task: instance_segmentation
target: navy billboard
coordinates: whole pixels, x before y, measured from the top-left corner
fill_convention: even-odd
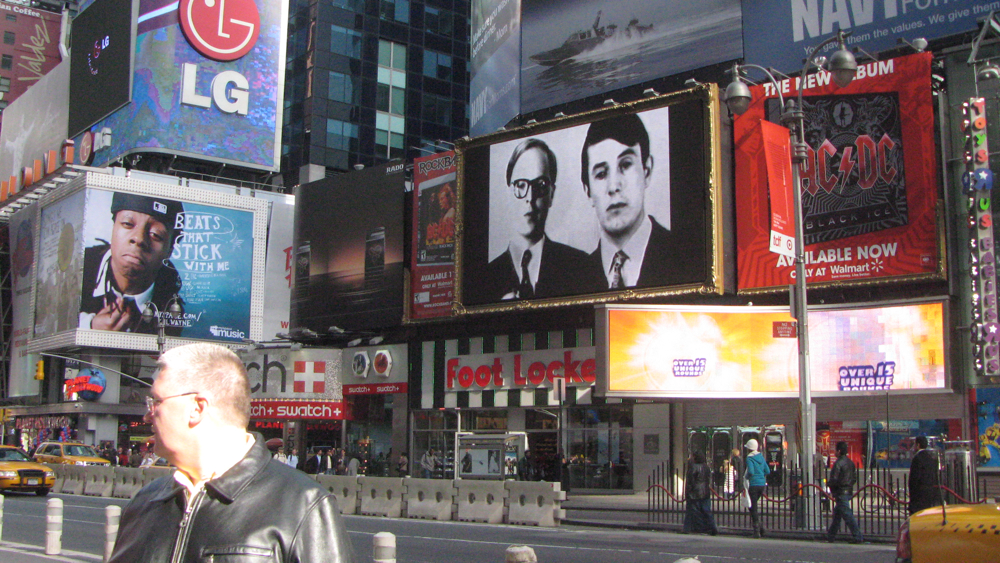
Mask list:
[[[527,113],[743,56],[742,16],[739,0],[705,0],[701,2],[685,2],[674,0],[638,0],[612,3],[595,0],[570,2],[553,0],[522,0],[521,113]]]
[[[900,0],[870,1],[822,0],[743,0],[744,27],[751,31],[746,34],[744,48],[746,61],[766,67],[771,67],[787,73],[799,71],[810,50],[840,29],[851,30],[852,34],[847,39],[848,47],[860,47],[871,54],[899,46],[898,39],[913,40],[919,37],[931,40],[976,29],[978,20],[989,14],[997,3],[986,0],[951,2]],[[827,46],[830,54],[837,48],[836,43]]]

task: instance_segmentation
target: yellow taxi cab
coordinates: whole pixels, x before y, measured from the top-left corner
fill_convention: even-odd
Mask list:
[[[27,491],[33,491],[40,496],[46,496],[55,483],[55,473],[47,466],[32,461],[19,449],[13,446],[0,445],[0,490]]]
[[[110,461],[101,457],[95,449],[91,446],[80,443],[62,442],[42,442],[35,451],[33,458],[36,462],[52,464],[80,465],[85,466],[110,465]]]
[[[977,563],[996,562],[1000,553],[1000,505],[992,503],[973,505],[950,505],[945,508],[938,506],[921,511],[913,515],[901,527],[897,536],[897,563],[952,563],[956,561],[956,555],[961,554],[961,563]]]

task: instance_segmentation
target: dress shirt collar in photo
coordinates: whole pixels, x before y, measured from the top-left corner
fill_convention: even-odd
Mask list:
[[[652,230],[652,223],[648,214],[643,220],[639,228],[620,250],[602,229],[601,234],[601,242],[600,246],[602,262],[609,289],[614,277],[611,267],[616,253],[621,250],[629,257],[622,266],[621,273],[625,287],[631,287],[636,285],[640,274],[645,253]]]
[[[543,235],[538,242],[527,248],[531,253],[531,258],[528,266],[528,270],[533,289],[537,287],[538,280],[540,269],[540,265],[542,258],[542,251],[546,237]],[[523,282],[522,277],[521,261],[523,256],[523,252],[519,254],[515,255],[515,251],[512,247],[508,249],[514,262],[514,268],[518,276],[519,282]]]

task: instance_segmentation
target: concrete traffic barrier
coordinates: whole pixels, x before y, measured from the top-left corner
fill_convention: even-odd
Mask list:
[[[121,511],[121,507],[116,505],[109,505],[105,507],[106,522],[105,529],[105,539],[104,562],[110,561],[116,540],[120,522]]]
[[[558,526],[561,520],[565,518],[565,509],[561,509],[561,502],[566,500],[566,493],[562,490],[559,482],[505,481],[505,487],[508,491],[507,502],[508,507],[507,516],[507,524],[523,524],[548,527]]]
[[[50,492],[57,493],[62,493],[66,474],[65,469],[67,466],[59,464],[46,465],[54,472],[55,478],[55,482]]]
[[[85,482],[83,492],[84,495],[95,496],[110,497],[113,491],[114,485],[114,468],[110,466],[88,466],[83,468],[85,471]]]
[[[360,485],[358,476],[320,475],[316,475],[315,478],[318,483],[332,494],[336,496],[341,513],[347,515],[353,515],[358,513],[359,495]]]
[[[46,536],[45,555],[57,555],[61,554],[61,539],[63,524],[63,500],[56,498],[47,500],[46,523]]]
[[[143,487],[143,474],[142,470],[138,468],[122,467],[116,467],[114,470],[114,488],[112,492],[112,497],[130,499]]]
[[[74,494],[78,495],[83,494],[86,478],[85,467],[81,466],[61,465],[62,469],[65,474],[63,484],[59,492],[67,494]]]
[[[533,549],[528,546],[511,546],[506,549],[505,556],[505,563],[537,563],[537,557]]]
[[[373,537],[373,557],[374,563],[396,563],[396,539],[394,534],[387,532],[378,532]]]
[[[169,476],[173,474],[175,468],[159,466],[159,467],[150,466],[148,467],[140,468],[143,474],[142,487],[161,477]]]
[[[359,514],[397,518],[401,517],[405,506],[404,499],[406,489],[402,478],[392,478],[362,476],[358,478],[360,487],[359,495],[360,501]]]
[[[450,480],[411,478],[407,477],[403,480],[406,487],[406,517],[411,518],[421,518],[442,521],[449,521],[453,519],[454,513],[454,500],[457,493],[454,482]]]
[[[481,522],[497,524],[504,522],[505,514],[505,502],[507,491],[502,481],[484,481],[461,479],[454,481],[458,492],[457,497],[457,519],[462,521]]]

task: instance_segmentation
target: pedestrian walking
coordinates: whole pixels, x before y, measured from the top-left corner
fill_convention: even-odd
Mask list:
[[[145,421],[151,424],[157,453],[162,454],[177,470],[143,487],[122,511],[117,539],[110,559],[112,563],[146,563],[170,561],[261,560],[336,563],[354,562],[351,546],[335,496],[313,480],[272,459],[261,435],[247,433],[250,411],[250,386],[242,360],[227,348],[213,344],[199,343],[173,348],[160,356],[158,374],[147,398]]]
[[[695,452],[692,456],[687,470],[685,488],[686,510],[683,527],[684,533],[701,532],[707,532],[714,536],[718,534],[718,529],[715,522],[711,507],[710,489],[711,471],[707,464],[704,452]]]
[[[299,464],[299,459],[298,452],[297,448],[293,448],[289,454],[286,459],[286,464],[290,467],[294,468],[298,468]]]
[[[938,459],[935,451],[928,449],[928,440],[926,436],[917,436],[916,441],[918,450],[911,461],[908,483],[910,500],[909,505],[909,513],[913,514],[919,511],[941,505],[941,496],[939,488],[939,472]]]
[[[863,543],[863,537],[854,516],[850,502],[852,498],[854,486],[857,480],[857,470],[855,464],[848,456],[848,447],[846,442],[842,441],[836,443],[836,449],[838,457],[831,470],[828,483],[835,500],[835,504],[832,521],[827,533],[827,541],[832,543],[838,534],[841,520],[845,522],[852,535],[852,543]]]
[[[423,478],[433,478],[437,463],[437,458],[434,448],[429,448],[420,459],[420,464],[423,474]]]
[[[406,452],[402,452],[399,457],[397,461],[397,471],[399,477],[404,477],[408,475],[408,457]]]
[[[759,445],[757,439],[751,439],[745,444],[748,451],[746,459],[744,477],[741,481],[743,486],[747,487],[750,499],[750,505],[749,510],[751,518],[752,534],[754,538],[761,538],[766,532],[761,519],[759,509],[759,501],[766,486],[766,477],[770,473],[770,469],[759,449]]]

